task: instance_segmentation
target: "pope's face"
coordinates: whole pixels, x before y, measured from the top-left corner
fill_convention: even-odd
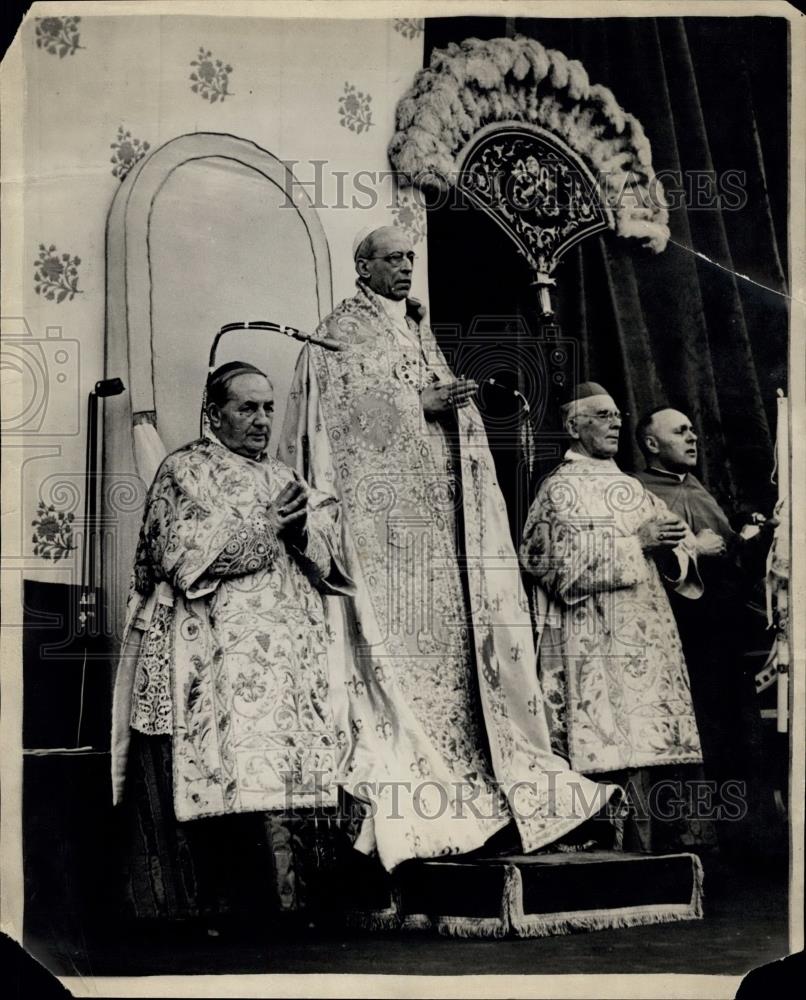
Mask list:
[[[647,447],[653,455],[653,464],[658,464],[671,471],[683,472],[696,466],[698,457],[697,436],[688,417],[680,411],[667,409],[654,414],[646,434]]]
[[[250,373],[236,376],[228,385],[229,398],[223,406],[211,405],[208,414],[211,427],[220,441],[232,451],[245,457],[256,459],[268,446],[274,411],[274,396],[272,386],[266,378],[260,375]]]
[[[576,414],[569,424],[569,433],[578,443],[580,450],[591,457],[600,458],[611,458],[617,454],[619,443],[619,434],[622,422],[622,417],[611,397],[599,395],[578,402]]]
[[[358,272],[374,292],[387,298],[399,301],[407,297],[411,287],[414,257],[411,238],[403,231],[389,227],[374,235],[369,259],[360,258],[358,262]]]

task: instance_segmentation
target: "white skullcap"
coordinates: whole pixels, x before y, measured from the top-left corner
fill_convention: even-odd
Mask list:
[[[378,227],[371,227],[363,227],[356,235],[353,241],[352,250],[354,260],[358,258],[358,253],[362,245],[365,241]]]

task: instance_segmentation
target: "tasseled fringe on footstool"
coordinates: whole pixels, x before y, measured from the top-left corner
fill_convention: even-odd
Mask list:
[[[354,912],[348,916],[348,926],[372,931],[387,930],[435,930],[441,935],[465,938],[501,938],[508,937],[533,938],[564,935],[573,933],[701,919],[703,915],[703,871],[700,859],[695,855],[684,855],[690,858],[692,866],[692,890],[690,900],[685,903],[663,903],[561,912],[525,914],[523,904],[523,884],[521,870],[514,864],[505,864],[500,916],[431,915],[422,913],[404,914],[400,888],[393,891],[388,909]]]
[[[350,928],[373,931],[400,930],[403,924],[403,919],[401,912],[400,891],[396,889],[390,893],[390,906],[382,909],[361,911],[362,910],[347,910],[344,915],[345,925]]]
[[[518,868],[513,866],[508,873],[508,879],[512,879],[513,887],[511,891],[511,926],[516,936],[528,938],[565,935],[580,931],[590,931],[703,919],[703,870],[700,858],[692,854],[693,868],[693,879],[691,900],[687,903],[616,907],[608,909],[586,910],[525,915],[523,911],[521,874]]]
[[[402,925],[402,930],[436,930],[440,935],[467,938],[504,938],[511,932],[507,915],[503,914],[501,918],[454,916],[436,916],[432,918],[422,914],[405,916]]]

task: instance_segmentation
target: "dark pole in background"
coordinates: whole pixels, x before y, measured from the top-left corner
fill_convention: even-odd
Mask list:
[[[78,621],[79,629],[83,637],[83,652],[78,723],[76,733],[76,747],[80,746],[81,731],[84,711],[84,696],[89,642],[99,634],[98,614],[96,601],[97,549],[98,433],[98,399],[121,394],[126,389],[119,377],[98,381],[88,398],[85,481],[84,529],[82,553],[82,583]]]

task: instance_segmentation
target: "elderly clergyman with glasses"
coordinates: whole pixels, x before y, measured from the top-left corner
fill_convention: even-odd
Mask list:
[[[680,845],[652,843],[650,780],[671,775],[653,769],[670,765],[697,765],[703,758],[680,640],[661,575],[683,596],[696,599],[703,591],[696,564],[696,543],[688,527],[637,479],[622,472],[615,463],[622,418],[610,394],[595,382],[578,384],[561,413],[571,444],[562,461],[542,482],[528,515],[520,551],[521,564],[534,582],[533,605],[538,635],[540,678],[549,712],[553,746],[580,772],[629,786],[639,822],[628,826],[634,841],[624,846],[647,850]],[[685,769],[674,777],[687,777]]]
[[[565,836],[603,805],[616,789],[574,774],[551,750],[541,692],[534,669],[531,625],[505,508],[480,415],[472,400],[477,385],[451,373],[417,302],[409,297],[414,259],[411,240],[401,228],[384,227],[355,239],[357,294],[341,303],[317,332],[342,344],[340,352],[306,346],[299,362],[286,414],[284,459],[319,490],[333,490],[342,502],[345,559],[357,593],[347,601],[332,602],[331,627],[342,634],[346,666],[343,688],[347,715],[340,735],[346,790],[369,808],[354,846],[391,869],[406,859],[465,853],[480,848],[501,831],[497,844],[532,851]]]

